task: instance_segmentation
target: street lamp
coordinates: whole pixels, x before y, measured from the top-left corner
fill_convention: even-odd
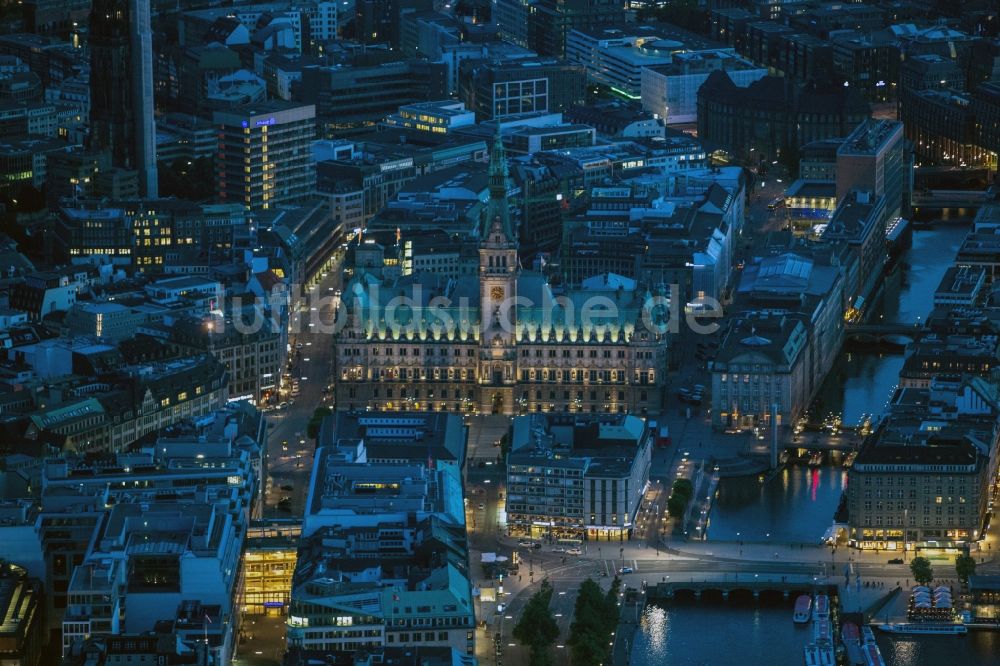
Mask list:
[[[906,560],[907,542],[908,513],[908,509],[904,509],[903,534],[903,553],[902,558],[905,565]]]

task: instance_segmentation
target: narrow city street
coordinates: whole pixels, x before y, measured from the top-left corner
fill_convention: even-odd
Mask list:
[[[283,390],[281,401],[288,403],[284,409],[271,409],[266,416],[269,422],[264,505],[264,517],[302,519],[312,470],[315,442],[307,437],[307,425],[316,408],[324,405],[333,409],[332,394],[323,391],[332,381],[333,361],[333,339],[328,330],[334,320],[338,292],[342,287],[341,263],[337,260],[315,286],[290,304],[289,361],[285,366],[292,378],[298,378],[299,395],[287,396]],[[243,637],[239,642],[234,663],[250,666],[280,666],[285,650],[285,615],[248,615],[243,618],[241,629]]]
[[[330,385],[333,368],[333,339],[329,331],[335,316],[336,295],[342,287],[342,273],[338,261],[317,285],[295,301],[291,307],[289,342],[291,349],[289,356],[291,377],[298,380],[299,394],[281,399],[288,402],[287,408],[268,411],[267,418],[273,425],[269,434],[265,506],[265,515],[279,517],[302,516],[310,477],[315,443],[307,437],[307,424],[317,408],[323,406],[333,409],[333,392],[323,392]]]

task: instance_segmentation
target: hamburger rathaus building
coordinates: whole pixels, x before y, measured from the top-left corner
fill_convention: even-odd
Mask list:
[[[343,293],[344,325],[336,334],[335,347],[337,408],[382,411],[438,411],[508,415],[547,411],[633,413],[659,410],[665,378],[667,336],[665,307],[655,307],[665,290],[640,289],[624,280],[600,279],[586,281],[584,288],[559,291],[540,273],[521,269],[516,234],[509,215],[507,165],[499,137],[493,147],[489,171],[489,199],[479,236],[479,275],[447,278],[435,273],[415,273],[384,281],[361,269]]]

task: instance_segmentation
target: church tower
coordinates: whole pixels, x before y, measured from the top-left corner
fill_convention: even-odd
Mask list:
[[[508,198],[509,176],[504,149],[498,132],[494,140],[489,167],[489,200],[480,231],[479,257],[480,261],[481,359],[480,375],[488,386],[481,407],[484,411],[496,413],[512,413],[513,391],[516,375],[516,354],[514,349],[516,316],[514,301],[519,270],[516,235],[511,220]]]

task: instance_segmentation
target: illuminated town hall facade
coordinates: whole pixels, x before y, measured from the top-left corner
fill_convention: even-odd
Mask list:
[[[384,282],[363,271],[356,275],[343,294],[347,325],[336,336],[337,405],[339,409],[416,410],[510,414],[553,411],[631,413],[659,410],[665,376],[667,335],[660,324],[663,309],[648,306],[659,295],[613,276],[597,277],[580,289],[559,292],[540,273],[520,269],[518,245],[507,202],[508,174],[502,146],[496,141],[489,170],[490,197],[479,238],[479,275],[451,278],[431,273],[416,273]]]

